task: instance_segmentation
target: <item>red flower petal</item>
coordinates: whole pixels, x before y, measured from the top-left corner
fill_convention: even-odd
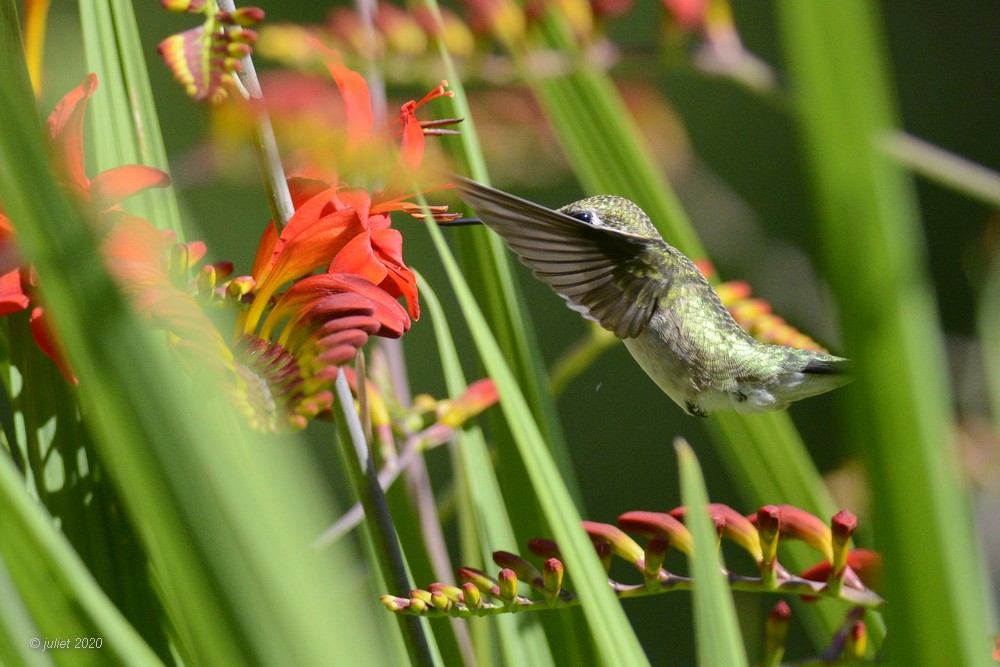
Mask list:
[[[37,306],[32,312],[30,319],[30,328],[37,345],[57,366],[67,382],[75,385],[79,382],[65,357],[62,346],[59,342],[58,338],[50,327],[43,308]]]
[[[278,288],[290,281],[307,274],[323,266],[357,234],[363,230],[354,209],[345,209],[320,218],[291,238],[282,246],[281,237],[278,242],[277,255],[271,270],[263,281],[258,282],[260,294],[269,289],[268,297]]]
[[[294,215],[279,237],[270,262],[256,278],[257,288],[252,305],[242,318],[243,333],[249,334],[255,331],[271,297],[286,283],[306,275],[323,266],[345,246],[348,241],[363,230],[354,209],[347,209],[316,219],[316,209],[322,210],[334,193],[327,192],[313,198]]]
[[[411,317],[415,320],[419,319],[420,312],[415,274],[404,264],[402,257],[402,236],[396,229],[385,229],[372,232],[372,244],[379,261],[387,270],[387,277],[379,284],[396,297],[402,296],[406,299]]]
[[[19,269],[14,269],[0,276],[0,316],[6,315],[24,310],[30,303],[30,299],[23,290],[22,285],[20,271]]]
[[[170,185],[170,178],[166,173],[158,169],[142,165],[127,165],[113,168],[100,173],[91,180],[89,189],[92,203],[96,210],[105,210],[147,189],[154,188],[162,188]]]
[[[252,276],[260,277],[264,275],[273,257],[278,239],[278,235],[274,221],[271,221],[266,228],[260,240],[251,273]]]
[[[388,272],[384,265],[376,256],[372,247],[372,232],[365,231],[351,239],[336,255],[328,268],[328,273],[344,273],[358,275],[377,285],[381,283],[386,277]]]
[[[80,85],[66,94],[53,110],[48,119],[47,124],[53,151],[57,161],[57,174],[64,184],[82,196],[86,193],[89,185],[85,170],[83,135],[84,115],[87,103],[97,86],[97,78],[95,74],[88,74]]]
[[[298,210],[304,204],[315,196],[326,190],[332,189],[336,190],[336,183],[329,183],[319,179],[303,177],[292,177],[287,181],[294,209]]]
[[[287,317],[292,316],[297,323],[300,318],[309,314],[309,309],[329,296],[346,292],[355,294],[365,298],[373,310],[372,314],[381,326],[376,335],[388,337],[397,337],[409,329],[410,321],[400,304],[382,289],[365,279],[351,274],[333,274],[328,273],[307,277],[297,282],[281,295],[265,322],[261,330],[262,335],[271,331]],[[344,304],[341,300],[331,304],[342,308]],[[337,310],[340,315],[348,314]],[[292,326],[290,321],[285,327]],[[327,315],[336,315],[331,312]]]
[[[329,71],[335,80],[343,98],[347,120],[347,129],[349,146],[356,146],[365,142],[371,137],[374,124],[374,118],[371,107],[371,101],[369,89],[363,76],[351,70],[338,62],[331,61],[326,64]]]
[[[390,222],[387,216],[371,216],[371,197],[368,192],[360,189],[353,189],[339,192],[338,197],[342,205],[348,207],[355,209],[367,229],[375,229],[389,226]]]
[[[251,311],[245,321],[248,333],[254,326],[270,296],[288,281],[311,272],[327,264],[352,236],[363,230],[353,210],[348,209],[329,213],[330,204],[337,196],[336,189],[328,188],[314,195],[299,207],[288,222],[277,239],[273,239],[274,231],[273,224],[265,231],[254,263],[252,275],[256,282],[261,305]]]
[[[400,119],[402,126],[401,155],[406,166],[411,170],[416,170],[421,164],[425,146],[425,139],[423,130],[416,118],[415,111],[417,104],[411,101],[403,105],[400,110]]]

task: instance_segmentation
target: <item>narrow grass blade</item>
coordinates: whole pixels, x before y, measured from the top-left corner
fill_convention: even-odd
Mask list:
[[[895,111],[875,2],[805,3],[789,0],[778,4],[785,49],[823,230],[822,236],[831,283],[839,304],[849,351],[859,367],[853,430],[872,479],[875,545],[885,558],[887,624],[894,636],[887,647],[893,665],[987,665],[990,634],[996,630],[996,618],[988,600],[966,489],[960,482],[958,455],[950,434],[952,419],[942,336],[928,279],[916,198],[911,184],[879,147],[881,139],[895,131]]]
[[[601,660],[608,665],[639,665],[647,662],[618,602],[607,585],[607,577],[585,533],[580,526],[580,518],[514,376],[504,359],[489,326],[438,228],[430,221],[428,228],[459,301],[482,359],[500,394],[500,403],[536,496],[573,577],[592,636]]]
[[[80,0],[80,12],[88,70],[98,75],[99,84],[92,103],[101,112],[89,114],[89,121],[93,129],[95,165],[97,171],[128,164],[142,164],[155,167],[169,173],[169,167],[136,20],[130,0]],[[130,211],[178,234],[180,239],[185,238],[174,188],[148,190],[129,202]]]
[[[459,526],[472,534],[462,534],[463,544],[470,543],[463,551],[463,565],[488,568],[492,566],[491,552],[502,549],[516,552],[518,545],[481,428],[473,426],[464,429],[456,435],[451,451],[458,495]],[[527,615],[499,616],[496,621],[501,651],[507,664],[549,665],[554,663],[538,618]],[[458,398],[466,388],[466,381],[444,311],[434,291],[422,276],[417,277],[423,304],[432,323],[449,395]],[[480,651],[488,649],[481,646]]]
[[[679,463],[682,502],[688,509],[685,522],[694,539],[694,553],[689,558],[692,575],[696,583],[693,592],[693,600],[698,659],[701,667],[740,667],[748,664],[732,598],[722,566],[718,549],[718,540],[707,513],[708,497],[702,473],[696,457],[689,444],[680,437],[674,443]]]
[[[33,640],[50,640],[61,638],[100,638],[102,647],[91,650],[109,664],[160,664],[159,660],[98,586],[65,538],[54,528],[51,517],[26,493],[22,479],[6,456],[0,456],[0,553],[0,578],[8,578],[13,590],[7,589],[0,597],[4,627],[10,630],[10,614],[23,604],[23,611],[30,615],[15,627],[20,631],[10,636],[9,649],[17,652],[4,657],[4,665],[22,662],[10,660],[12,655],[40,657],[41,650],[29,643]],[[33,634],[20,634],[29,629]]]

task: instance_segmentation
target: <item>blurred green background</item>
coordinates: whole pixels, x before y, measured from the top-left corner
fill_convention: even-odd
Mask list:
[[[663,47],[659,3],[640,0],[628,14],[611,22],[608,34],[621,51],[613,72],[724,279],[744,279],[786,319],[839,353],[838,318],[815,271],[820,251],[806,177],[788,102],[772,3],[733,1],[735,21],[745,48],[773,70],[777,86],[763,93],[726,76],[711,75]],[[679,434],[695,445],[713,501],[752,511],[737,494],[698,420],[687,417],[660,393],[619,344],[568,386],[557,402],[585,503],[580,513],[591,520],[612,522],[621,512],[634,509],[666,510],[680,504],[672,439]],[[1000,67],[996,38],[1000,24],[1000,5],[993,3],[896,2],[880,3],[904,130],[987,167],[1000,168]],[[919,177],[916,181],[941,321],[947,336],[958,432],[976,496],[982,538],[994,579],[1000,579],[1000,448],[991,425],[976,332],[975,305],[987,268],[1000,252],[1000,219],[990,207]],[[240,272],[248,272],[256,239],[270,215],[257,181],[223,177],[202,168],[209,123],[206,109],[190,103],[159,61],[154,47],[164,36],[191,27],[187,16],[164,13],[154,1],[135,3],[174,176],[192,228],[188,237],[206,239],[214,259],[232,259]],[[580,196],[545,127],[518,124],[530,99],[522,91],[471,84],[470,98],[494,95],[478,122],[488,159],[498,151],[489,141],[510,142],[505,132],[539,132],[518,155],[501,155],[495,183],[544,204],[558,206]],[[867,493],[851,462],[855,452],[838,414],[850,387],[794,405],[790,411],[820,469],[836,478],[832,486],[839,503],[861,516],[863,533]],[[651,660],[690,665],[694,660],[692,644],[670,639],[691,634],[690,598],[684,593],[630,601],[625,605]],[[518,277],[530,303],[544,355],[550,365],[587,332],[583,320],[518,264]],[[468,354],[470,376],[477,375],[472,348],[427,235],[419,224],[401,220],[407,262],[435,285],[457,322],[452,331]],[[404,340],[414,392],[445,393],[431,330],[419,321]],[[322,22],[330,8],[346,3],[260,1],[269,21]],[[67,44],[77,40],[74,2],[54,2],[48,58],[53,65]],[[756,596],[736,596],[749,645],[761,634],[752,624],[763,617],[773,600]],[[60,63],[48,80],[46,109],[84,75]],[[445,74],[431,71],[410,86],[391,86],[390,99],[408,100]],[[448,469],[444,449],[427,455],[432,474],[443,479]],[[234,165],[233,173],[254,175],[254,165]],[[504,182],[503,175],[521,172],[517,182]],[[327,439],[328,432],[318,425],[315,437]]]

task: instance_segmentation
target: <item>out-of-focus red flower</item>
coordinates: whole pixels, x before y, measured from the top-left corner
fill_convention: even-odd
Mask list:
[[[389,126],[375,124],[368,88],[364,79],[332,58],[329,66],[344,102],[345,141],[338,154],[337,171],[316,166],[289,182],[295,213],[279,230],[273,221],[264,230],[250,274],[228,279],[233,266],[222,263],[195,268],[207,253],[203,243],[178,244],[174,235],[120,209],[118,202],[148,187],[167,185],[167,175],[147,167],[120,167],[88,179],[84,166],[82,127],[86,103],[97,84],[92,75],[60,102],[49,121],[57,177],[98,223],[103,235],[101,251],[111,271],[141,316],[168,333],[167,339],[192,374],[209,373],[221,381],[235,405],[257,429],[268,430],[304,426],[310,418],[329,414],[333,400],[332,385],[339,371],[372,336],[400,337],[420,315],[415,276],[403,261],[402,235],[391,227],[390,213],[397,211],[418,215],[412,181],[424,157],[425,134],[441,133],[439,122],[420,123],[415,110],[425,102],[447,94],[443,82],[423,99],[402,104],[397,118]],[[13,228],[0,214],[0,259],[6,272],[0,276],[0,315],[32,307],[32,327],[39,344],[59,363],[58,347],[33,296],[33,273],[21,267],[10,250]],[[223,336],[202,307],[212,301],[239,309],[233,337]],[[348,175],[386,183],[381,189],[362,189],[348,185]],[[355,175],[356,158],[364,153],[391,160],[367,161]],[[406,310],[397,299],[406,299]]]
[[[709,0],[663,0],[664,7],[682,29],[688,31],[694,31],[700,29],[706,21],[706,17],[709,11]]]
[[[86,174],[83,139],[84,115],[88,101],[97,87],[97,76],[89,73],[82,83],[64,96],[49,116],[47,123],[53,166],[57,179],[102,227],[109,215],[118,211],[117,204],[149,188],[169,186],[169,176],[160,170],[142,165],[126,165],[101,172],[91,179]],[[37,300],[35,286],[36,279],[32,268],[20,266],[13,249],[14,228],[9,219],[0,213],[0,283],[0,316],[31,308],[30,325],[37,344],[58,365],[66,379],[75,383],[75,377],[66,360],[57,336],[48,324],[43,307]]]
[[[83,136],[84,128],[84,116],[88,101],[98,85],[96,74],[88,74],[82,83],[64,96],[54,109],[48,119],[47,124],[54,167],[57,177],[67,190],[86,203],[91,211],[97,213],[108,210],[132,196],[152,187],[165,187],[169,185],[169,176],[161,170],[142,165],[128,165],[112,168],[100,173],[92,179],[86,176]]]

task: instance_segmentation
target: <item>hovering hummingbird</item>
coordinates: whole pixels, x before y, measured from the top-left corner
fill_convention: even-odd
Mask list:
[[[476,211],[481,222],[501,236],[506,245],[543,281],[568,302],[569,306],[616,335],[655,383],[690,415],[704,417],[715,410],[732,409],[745,413],[783,409],[794,401],[829,391],[848,382],[848,360],[824,353],[764,343],[754,339],[737,324],[703,274],[689,258],[665,242],[642,209],[627,199],[610,195],[590,197],[552,210],[464,178],[452,177],[464,201]]]

